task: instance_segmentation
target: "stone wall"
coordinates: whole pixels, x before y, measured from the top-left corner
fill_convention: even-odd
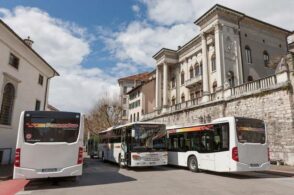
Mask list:
[[[293,73],[293,63],[292,58],[288,60],[288,64],[290,71],[287,71],[288,81],[277,87],[265,90],[252,92],[252,93],[228,99],[225,99],[202,105],[166,114],[162,114],[148,120],[151,121],[162,122],[169,125],[199,123],[203,123],[218,118],[228,116],[237,116],[257,118],[266,121],[268,140],[270,151],[270,156],[272,160],[282,160],[286,164],[294,166],[294,113],[293,104],[294,100],[293,91],[294,78]]]

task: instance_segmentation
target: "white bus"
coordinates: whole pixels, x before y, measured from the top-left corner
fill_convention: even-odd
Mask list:
[[[166,132],[166,126],[163,124],[148,123],[140,122],[135,122],[124,125],[110,128],[106,130],[99,133],[99,158],[117,163],[121,166],[136,167],[148,166],[167,165],[167,159],[166,140],[165,136]]]
[[[249,118],[231,117],[226,117],[215,120],[209,124],[186,126],[179,126],[167,127],[168,151],[168,164],[187,167],[192,171],[196,172],[199,170],[206,170],[218,172],[231,172],[254,171],[268,170],[270,165],[269,159],[268,146],[266,140],[266,130],[264,122],[261,120]]]
[[[83,118],[80,113],[64,112],[32,111],[25,111],[21,113],[19,125],[16,149],[13,178],[16,179],[23,178],[27,179],[59,177],[74,177],[82,175],[83,157]]]

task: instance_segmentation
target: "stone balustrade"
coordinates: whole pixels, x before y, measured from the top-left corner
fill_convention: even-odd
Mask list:
[[[150,113],[144,115],[142,120],[149,120],[156,117],[160,117],[161,115],[170,114],[179,111],[199,106],[200,105],[205,105],[217,101],[225,100],[242,96],[250,94],[259,93],[262,91],[266,90],[270,90],[276,87],[287,84],[289,81],[288,71],[283,71],[285,72],[276,73],[278,74],[274,75],[263,78],[237,86],[220,91],[212,93],[209,94],[208,102],[202,102],[202,97],[191,100],[186,101],[178,104],[173,105],[163,110],[158,110],[154,112]]]
[[[198,82],[202,81],[202,75],[196,75],[196,76],[185,81],[185,86],[188,88],[192,87]]]

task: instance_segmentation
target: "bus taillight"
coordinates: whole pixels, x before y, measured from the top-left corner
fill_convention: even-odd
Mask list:
[[[239,161],[238,152],[238,148],[236,147],[235,146],[232,150],[232,158],[233,160],[238,162]]]
[[[78,158],[77,164],[82,164],[83,162],[83,148],[81,147],[79,147]]]
[[[20,159],[21,149],[19,148],[17,148],[15,152],[15,159],[14,166],[16,167],[20,167]]]

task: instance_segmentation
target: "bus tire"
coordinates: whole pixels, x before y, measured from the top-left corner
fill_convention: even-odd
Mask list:
[[[194,156],[190,156],[188,159],[188,167],[190,171],[195,172],[199,172],[198,166],[198,162],[196,157]]]

